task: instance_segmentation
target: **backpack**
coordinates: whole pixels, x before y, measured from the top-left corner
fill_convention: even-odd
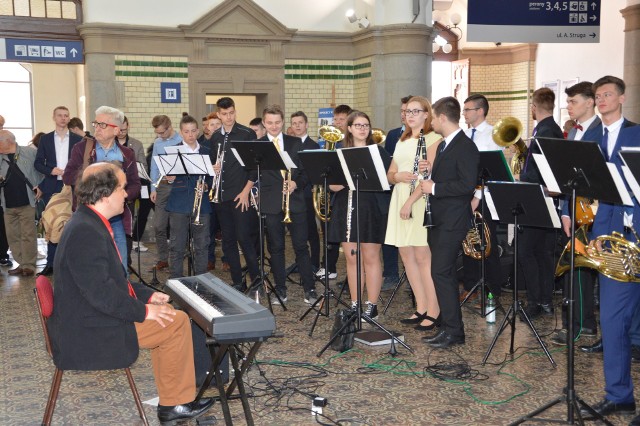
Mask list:
[[[45,237],[48,242],[55,243],[59,242],[65,225],[71,217],[72,213],[72,191],[70,185],[64,185],[62,191],[53,195],[44,210],[41,219],[45,232]]]

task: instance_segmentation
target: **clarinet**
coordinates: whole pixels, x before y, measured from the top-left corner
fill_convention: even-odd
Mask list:
[[[419,168],[419,162],[421,158],[422,151],[422,147],[425,143],[423,135],[423,131],[421,128],[420,135],[418,141],[412,172],[413,175],[417,175]],[[410,184],[410,194],[411,196],[416,188],[417,179],[413,179]],[[411,211],[409,217],[412,218],[412,213]]]
[[[423,226],[426,228],[430,228],[434,226],[433,224],[431,211],[430,204],[430,199],[427,193],[422,195],[425,201],[425,212],[423,220]],[[423,160],[426,160],[426,145],[423,135],[421,131],[420,139],[422,140],[421,149],[421,156]],[[424,180],[428,180],[431,171],[429,165],[421,177]]]

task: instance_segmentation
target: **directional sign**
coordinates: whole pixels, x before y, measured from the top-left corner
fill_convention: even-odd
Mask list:
[[[0,59],[11,61],[32,62],[65,63],[84,63],[83,48],[83,41],[77,41],[46,40],[34,39],[16,39],[8,38],[6,39],[0,39]]]
[[[181,87],[180,83],[168,82],[160,82],[161,98],[161,103],[181,103]]]
[[[565,0],[545,1],[523,0],[468,0],[468,41],[495,42],[526,42],[549,43],[599,43],[600,31],[600,20],[601,0]]]

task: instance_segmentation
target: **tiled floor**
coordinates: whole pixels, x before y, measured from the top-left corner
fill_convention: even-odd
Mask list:
[[[565,347],[549,346],[557,367],[552,367],[525,324],[516,320],[515,355],[509,356],[510,328],[500,337],[487,365],[482,366],[481,361],[503,317],[499,312],[497,324],[489,325],[469,307],[465,307],[466,344],[451,350],[431,350],[419,340],[424,335],[399,323],[398,319],[412,311],[409,297],[403,285],[386,315],[381,315],[379,321],[390,329],[403,332],[414,353],[399,347],[397,358],[388,357],[386,346],[370,348],[357,343],[352,351],[341,355],[329,349],[322,357],[315,356],[329,338],[334,319],[320,317],[312,337],[308,336],[314,316],[298,320],[305,310],[301,287],[289,282],[288,311],[275,307],[278,328],[285,337],[267,340],[258,354],[258,366],[254,366],[247,375],[247,381],[255,395],[251,402],[255,423],[259,425],[312,425],[317,423],[310,413],[312,395],[318,395],[329,399],[321,422],[325,424],[416,425],[506,425],[561,394],[567,375]],[[0,272],[0,425],[33,425],[41,422],[54,367],[45,350],[32,291],[35,279],[9,277],[5,267]],[[123,372],[84,373],[68,372],[64,377],[53,424],[78,425],[141,425]],[[587,402],[594,403],[603,397],[602,356],[577,353],[575,375],[577,393]],[[148,351],[142,351],[132,370],[143,400],[148,400],[156,396]],[[535,322],[545,342],[559,321],[559,317],[547,317]],[[146,271],[154,261],[153,244],[149,244],[151,251],[141,254],[143,277],[149,281],[152,275]],[[560,404],[545,414],[547,418],[566,419],[566,405]],[[239,401],[231,401],[232,413],[236,424],[245,424]],[[627,424],[633,416],[611,416],[613,424]],[[145,406],[151,424],[158,424],[154,407]],[[217,403],[209,414],[224,423],[220,407]],[[454,371],[460,373],[458,378],[438,378],[438,374],[449,375]],[[508,304],[512,294],[505,294],[501,300]],[[339,277],[344,277],[344,265],[340,262]],[[633,366],[634,379],[638,380],[638,366]],[[228,274],[214,271],[227,280]],[[158,277],[162,283],[166,278],[161,272]],[[594,341],[582,338],[579,343]],[[332,303],[331,315],[336,311]]]

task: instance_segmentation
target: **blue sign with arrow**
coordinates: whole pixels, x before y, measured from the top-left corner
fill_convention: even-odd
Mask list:
[[[28,62],[65,63],[84,63],[83,48],[83,41],[77,41],[48,40],[34,39],[16,39],[9,38],[2,40],[5,44],[6,60]]]
[[[499,42],[576,43],[594,43],[599,42],[601,0],[565,0],[545,1],[523,0],[468,0],[468,41]]]

